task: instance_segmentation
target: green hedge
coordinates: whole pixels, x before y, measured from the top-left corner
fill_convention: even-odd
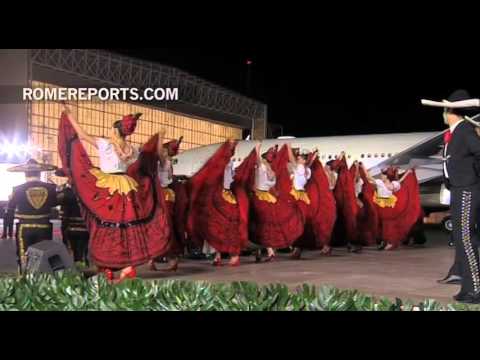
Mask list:
[[[403,311],[441,311],[478,310],[460,305],[443,306],[436,301],[426,301],[417,305],[399,300],[376,299],[362,294],[356,291],[345,291],[324,287],[319,290],[307,285],[292,292],[284,285],[273,285],[264,287],[249,283],[217,284],[171,281],[145,281],[139,280],[131,281],[115,286],[108,285],[102,277],[97,277],[86,280],[80,275],[68,274],[58,274],[54,276],[42,275],[30,275],[19,278],[0,278],[0,310],[7,311],[176,311]]]

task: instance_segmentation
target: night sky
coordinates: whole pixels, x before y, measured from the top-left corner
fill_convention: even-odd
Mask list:
[[[442,46],[428,47],[411,47],[407,44],[390,46],[383,44],[338,44],[328,45],[313,42],[309,45],[268,48],[170,48],[148,49],[108,49],[127,55],[171,65],[264,102],[269,106],[269,121],[284,125],[284,134],[298,137],[424,131],[437,131],[443,128],[441,111],[422,107],[419,103],[421,98],[444,99],[456,88],[465,88],[474,96],[479,96],[478,85],[480,81],[475,57],[462,56],[458,53],[446,51]],[[252,71],[251,92],[247,92],[247,59],[253,60]]]

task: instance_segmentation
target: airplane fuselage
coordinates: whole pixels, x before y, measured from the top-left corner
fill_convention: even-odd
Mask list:
[[[261,141],[261,151],[264,152],[276,145],[282,146],[283,144],[290,143],[293,148],[311,151],[318,148],[320,161],[324,164],[333,159],[343,151],[347,153],[347,160],[350,166],[356,160],[361,161],[369,169],[373,168],[379,164],[421,142],[434,136],[439,133],[430,132],[427,133],[391,134],[377,135],[369,135],[326,137],[299,138],[283,139],[270,139]],[[178,156],[175,162],[174,169],[174,174],[190,177],[196,173],[214,153],[219,148],[221,144],[215,144],[184,152]],[[258,141],[241,141],[238,145],[234,157],[236,167],[246,158],[255,147]]]

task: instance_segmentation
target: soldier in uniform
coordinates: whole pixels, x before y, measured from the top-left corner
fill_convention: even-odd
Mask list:
[[[445,134],[444,161],[444,171],[445,185],[451,192],[451,207],[453,226],[453,238],[456,248],[455,265],[448,277],[440,282],[445,283],[454,283],[456,279],[461,285],[461,292],[453,298],[459,302],[473,304],[480,304],[480,270],[478,244],[479,239],[477,231],[479,223],[478,214],[480,203],[480,139],[475,130],[474,126],[468,121],[468,117],[479,112],[480,101],[476,99],[471,99],[468,93],[464,90],[458,90],[451,95],[447,101],[435,102],[426,100],[422,101],[423,105],[444,107],[444,122],[449,128]]]
[[[18,221],[16,228],[17,260],[19,273],[23,273],[26,265],[26,253],[29,247],[39,242],[46,240],[52,240],[53,236],[52,225],[50,221],[51,213],[52,208],[57,205],[56,187],[54,184],[45,183],[40,180],[40,172],[51,171],[57,169],[53,166],[41,164],[32,159],[25,164],[8,169],[11,172],[23,172],[26,176],[26,183],[14,188],[9,207],[15,211],[15,217]]]
[[[78,201],[69,181],[58,191],[57,196],[58,202],[61,206],[62,222],[62,235],[64,244],[72,251],[74,260],[77,266],[82,267],[89,267],[88,252],[88,248],[89,234],[85,223],[81,213]],[[55,175],[58,177],[65,177],[65,173],[61,170],[58,170]]]

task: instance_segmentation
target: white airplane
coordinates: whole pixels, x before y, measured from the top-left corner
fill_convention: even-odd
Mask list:
[[[439,200],[442,195],[441,181],[443,174],[442,146],[444,132],[431,132],[425,133],[392,134],[301,138],[285,137],[260,141],[239,141],[234,157],[235,165],[239,166],[255,147],[257,143],[261,142],[261,151],[264,152],[276,145],[281,146],[289,142],[293,148],[311,151],[318,148],[319,158],[324,164],[333,159],[344,150],[346,152],[349,166],[356,160],[365,164],[372,176],[379,175],[383,168],[393,165],[405,169],[415,167],[419,181],[422,185],[422,204],[427,207],[443,207]],[[192,177],[199,170],[222,144],[217,144],[199,148],[181,153],[174,160],[174,173],[178,176]]]

